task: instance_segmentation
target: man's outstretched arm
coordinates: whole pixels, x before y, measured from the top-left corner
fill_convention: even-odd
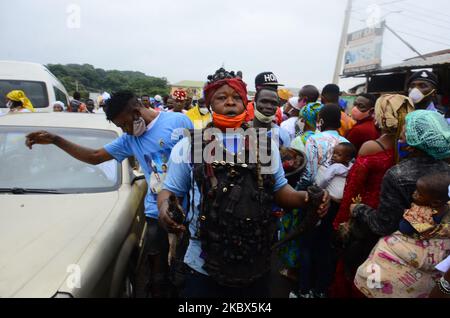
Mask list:
[[[114,159],[106,150],[102,148],[96,150],[80,146],[65,139],[57,135],[55,135],[45,131],[40,131],[31,133],[26,136],[26,146],[32,150],[33,145],[38,144],[43,145],[52,144],[58,147],[66,152],[73,157],[79,160],[89,164],[95,165]]]

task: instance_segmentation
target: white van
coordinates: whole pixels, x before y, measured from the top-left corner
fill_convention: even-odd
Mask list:
[[[66,90],[59,80],[43,65],[35,63],[12,61],[0,61],[0,112],[7,112],[6,103],[6,95],[13,90],[22,90],[31,101],[37,112],[49,112],[53,111],[53,106],[56,101],[61,101],[67,106],[69,102],[69,97]]]

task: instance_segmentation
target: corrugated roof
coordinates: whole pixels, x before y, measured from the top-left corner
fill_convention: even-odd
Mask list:
[[[179,87],[196,88],[203,88],[205,84],[205,82],[197,81],[193,81],[186,80],[176,83],[170,85],[173,87]]]
[[[386,73],[399,71],[403,71],[413,69],[428,68],[432,68],[437,66],[446,65],[450,65],[450,51],[445,50],[447,51],[443,51],[444,54],[436,55],[431,54],[425,55],[426,59],[420,57],[416,57],[411,59],[406,60],[401,63],[390,65],[382,67],[376,70],[359,72],[347,75],[344,77],[351,77],[359,75],[371,74]]]

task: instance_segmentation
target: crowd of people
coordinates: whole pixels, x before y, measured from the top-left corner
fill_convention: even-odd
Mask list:
[[[297,287],[290,294],[289,298],[411,297],[449,296],[448,272],[450,268],[450,119],[440,112],[436,97],[439,84],[436,75],[428,71],[415,72],[407,81],[408,93],[377,96],[365,93],[356,97],[351,110],[347,109],[337,85],[329,84],[320,90],[312,85],[305,85],[295,97],[268,71],[255,77],[256,94],[251,101],[241,74],[220,69],[208,77],[201,99],[189,95],[186,91],[178,90],[165,97],[136,96],[131,92],[119,92],[103,97],[100,105],[107,118],[124,131],[124,135],[100,149],[89,149],[47,132],[36,132],[28,135],[26,143],[30,149],[36,144],[53,144],[80,160],[94,165],[114,159],[120,162],[133,155],[138,160],[149,185],[145,206],[148,228],[146,253],[151,275],[148,286],[150,297],[270,297],[272,256],[276,252],[283,266],[279,274],[295,282]],[[66,109],[71,112],[94,112],[94,102],[81,102],[79,94],[74,94],[74,99]],[[22,103],[23,109],[29,109],[27,102],[12,94],[7,97],[11,103]],[[166,233],[174,234],[178,245],[176,253],[169,253],[173,244]],[[64,111],[66,106],[56,103],[53,110]]]

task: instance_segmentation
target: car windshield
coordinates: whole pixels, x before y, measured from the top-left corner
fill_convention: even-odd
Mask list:
[[[49,106],[49,102],[48,97],[46,86],[44,82],[28,81],[10,80],[6,80],[0,79],[0,108],[6,108],[6,95],[10,92],[14,90],[22,90],[30,100],[34,108],[44,108]]]
[[[79,193],[106,192],[116,190],[121,182],[121,174],[120,165],[114,160],[96,166],[87,164],[75,159],[54,145],[34,145],[32,151],[25,146],[25,136],[33,131],[44,130],[57,134],[74,143],[97,150],[118,137],[116,132],[90,129],[56,128],[30,127],[8,127],[2,126],[0,130],[0,160],[1,164],[0,175],[0,189],[27,189],[50,190],[65,193]]]

